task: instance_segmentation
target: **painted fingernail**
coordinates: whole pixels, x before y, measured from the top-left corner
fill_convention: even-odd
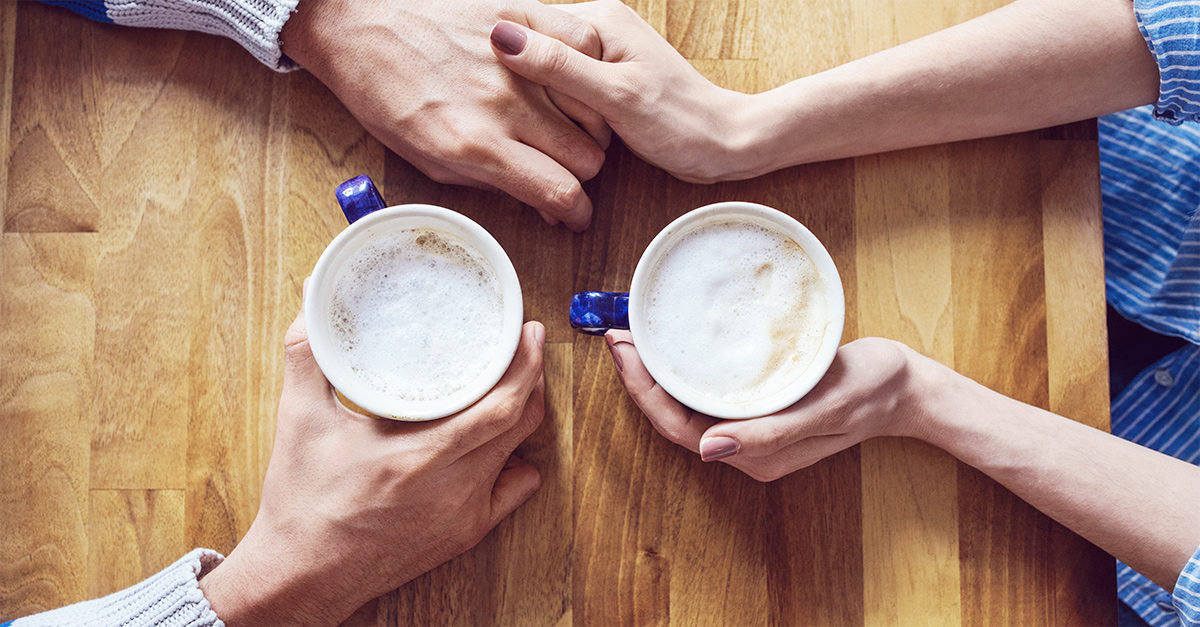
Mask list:
[[[540,324],[536,324],[534,330],[534,334],[535,340],[540,348],[544,347],[546,332],[546,330],[544,326]]]
[[[509,22],[499,22],[494,27],[491,33],[491,42],[497,49],[509,55],[517,55],[521,53],[525,47],[527,42],[527,35],[517,26]]]
[[[605,339],[615,364],[620,373],[624,372],[623,362],[616,347],[616,343],[612,335],[606,334]]]
[[[713,436],[702,440],[700,444],[700,452],[702,460],[706,462],[719,460],[731,457],[737,454],[740,450],[740,442],[733,438],[725,436]]]

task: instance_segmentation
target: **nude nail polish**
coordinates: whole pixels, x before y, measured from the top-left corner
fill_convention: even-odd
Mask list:
[[[499,22],[494,27],[491,33],[491,42],[497,49],[506,54],[511,55],[517,55],[521,53],[525,47],[527,42],[527,35],[517,26],[508,22]]]
[[[715,436],[702,439],[699,447],[702,460],[706,462],[724,459],[734,456],[740,451],[740,442],[733,438],[725,436]]]

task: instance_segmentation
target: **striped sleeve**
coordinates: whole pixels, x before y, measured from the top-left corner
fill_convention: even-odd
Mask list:
[[[1160,74],[1160,95],[1154,109],[1155,118],[1172,124],[1200,120],[1200,0],[1135,0],[1134,4],[1139,27],[1158,65]]]
[[[1173,602],[1180,620],[1185,627],[1200,627],[1200,548],[1198,548],[1182,571],[1176,583],[1173,598]]]
[[[281,52],[280,34],[285,23],[297,6],[298,0],[39,0],[44,3],[64,7],[95,20],[127,26],[195,31],[218,35],[233,39],[263,63],[278,71],[296,70],[297,65]]]

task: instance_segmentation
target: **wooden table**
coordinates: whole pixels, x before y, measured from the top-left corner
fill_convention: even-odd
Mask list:
[[[431,202],[464,212],[495,234],[519,269],[528,315],[547,324],[548,419],[520,452],[543,472],[543,489],[475,549],[360,610],[355,622],[454,625],[761,624],[1101,624],[1115,621],[1112,559],[942,451],[907,440],[873,440],[772,484],[760,484],[723,464],[708,464],[657,436],[624,394],[602,340],[572,333],[565,305],[574,290],[625,288],[642,248],[672,218],[711,201],[741,199],[777,207],[797,217],[822,239],[840,267],[847,296],[846,340],[873,334],[899,339],[1001,392],[1104,429],[1108,418],[1098,166],[1094,123],[794,168],[751,181],[710,186],[684,185],[614,146],[601,175],[585,186],[597,205],[594,225],[581,236],[551,227],[511,199],[432,183],[370,137],[326,89],[306,73],[272,74],[231,42],[204,35],[119,28],[32,3],[0,2],[1,134],[0,328],[0,620],[111,592],[145,578],[196,545],[229,552],[253,520],[272,443],[285,329],[298,311],[301,283],[327,242],[346,225],[331,193],[337,182],[359,173],[374,177],[390,201]],[[640,0],[634,6],[706,74],[725,86],[757,92],[981,14],[1000,0]]]

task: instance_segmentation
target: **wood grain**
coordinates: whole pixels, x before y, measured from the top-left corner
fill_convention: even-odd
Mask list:
[[[113,593],[138,583],[173,563],[192,548],[184,540],[184,490],[91,490],[89,494],[88,559],[88,597],[93,598]]]
[[[0,615],[6,619],[82,600],[87,596],[88,550],[89,423],[96,380],[94,362],[97,312],[93,303],[97,264],[97,241],[93,234],[11,234],[4,234],[0,292],[0,350],[4,356],[0,381],[0,488]]]
[[[300,308],[301,286],[323,248],[346,224],[331,194],[336,183],[360,173],[374,177],[391,203],[424,202],[459,210],[487,228],[508,252],[521,278],[526,317],[546,323],[547,416],[543,426],[518,451],[542,472],[542,490],[472,551],[359,609],[347,625],[852,625],[1111,624],[1115,608],[1113,560],[981,475],[932,447],[897,439],[870,441],[765,486],[722,464],[706,464],[658,435],[623,391],[604,341],[572,332],[564,315],[572,291],[626,289],[641,251],[667,222],[703,204],[737,198],[776,207],[803,222],[825,243],[839,267],[848,302],[844,341],[875,334],[897,339],[997,390],[1104,430],[1108,426],[1102,256],[1095,123],[786,169],[751,181],[704,186],[687,185],[640,161],[615,140],[602,173],[584,186],[596,208],[593,226],[582,235],[551,227],[509,197],[434,183],[372,138],[326,88],[305,72],[274,75],[229,41],[206,35],[118,28],[35,3],[0,3],[0,357],[0,621],[115,590],[163,567],[196,545],[228,552],[253,520],[272,443],[282,368],[282,336]],[[1001,0],[635,0],[632,5],[711,80],[727,88],[756,93],[962,21],[1002,4]]]
[[[1098,180],[1099,161],[1095,122],[1064,126],[1065,133],[1040,135],[1046,297],[1047,353],[1049,363],[1057,365],[1049,370],[1049,400],[1047,409],[1099,429],[1108,430],[1109,420],[1108,361],[1105,349],[1094,344],[1104,336],[1105,298],[1082,277],[1103,273],[1103,240],[1100,219],[1100,194],[1099,185],[1079,186],[1066,183],[1071,179]],[[1098,548],[1056,523],[1051,524],[1051,543],[1054,551],[1055,621],[1063,625],[1084,625],[1099,618],[1108,625],[1116,622],[1117,600],[1107,592],[1115,587],[1116,572],[1111,560]],[[1062,567],[1076,556],[1094,567],[1081,569]]]
[[[953,241],[950,227],[953,213],[950,198],[950,150],[943,145],[898,153],[857,158],[855,164],[860,333],[896,339],[953,368],[954,364],[952,277]],[[900,439],[879,439],[862,444],[863,552],[870,578],[864,587],[867,623],[958,625],[960,612],[957,480],[957,462],[945,452],[916,441]]]

